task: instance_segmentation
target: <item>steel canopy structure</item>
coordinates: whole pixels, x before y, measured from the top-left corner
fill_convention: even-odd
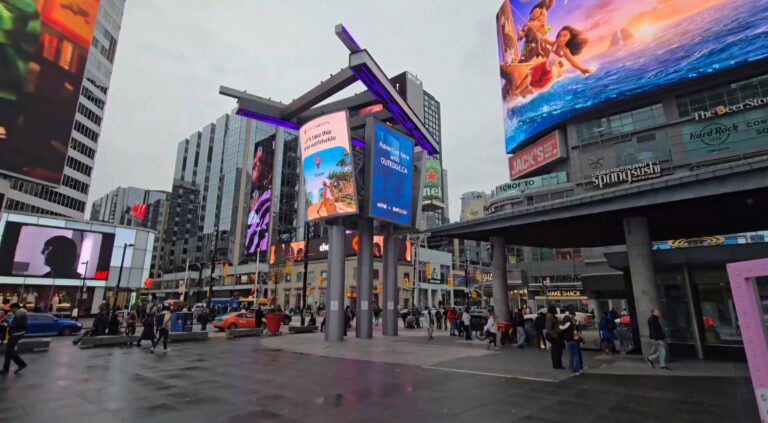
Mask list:
[[[339,23],[336,27],[336,34],[349,51],[349,65],[289,103],[283,103],[224,86],[220,87],[219,93],[237,100],[238,107],[237,114],[244,117],[295,130],[314,118],[332,111],[345,109],[350,105],[358,105],[362,103],[381,104],[384,109],[371,115],[392,124],[415,140],[417,145],[431,155],[438,154],[439,145],[418,116],[398,91],[368,51],[361,48],[343,25]],[[366,87],[368,91],[345,99],[319,106],[318,105],[358,81]],[[350,120],[350,126],[353,134],[365,126],[365,117],[357,117]],[[361,136],[357,136],[354,143],[359,146],[363,144],[360,140]]]

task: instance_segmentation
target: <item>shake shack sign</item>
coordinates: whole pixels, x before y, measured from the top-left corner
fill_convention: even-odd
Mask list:
[[[657,178],[661,176],[661,170],[659,161],[648,162],[595,172],[592,175],[592,181],[599,189],[607,186],[626,183],[629,184],[645,180]]]

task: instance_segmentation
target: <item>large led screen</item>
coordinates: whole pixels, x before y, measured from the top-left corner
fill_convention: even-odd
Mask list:
[[[358,213],[357,194],[353,172],[353,161],[350,149],[350,138],[347,111],[341,111],[322,116],[311,121],[301,127],[299,136],[302,161],[302,167],[306,193],[307,219],[311,221]]]
[[[249,203],[249,211],[246,231],[245,250],[246,255],[267,254],[269,243],[273,166],[275,136],[271,136],[255,143],[252,163],[251,184]]]
[[[0,275],[7,276],[40,277],[46,278],[83,279],[107,280],[115,235],[113,234],[77,230],[64,228],[40,226],[7,221],[0,246]]]
[[[64,167],[87,58],[99,6],[99,0],[0,0],[0,158],[0,171],[56,185],[60,183]]]
[[[691,79],[747,65],[768,57],[768,35],[765,24],[768,13],[768,0],[541,0],[505,0],[496,16],[505,128],[505,146],[508,153],[521,143],[597,105],[681,84]]]
[[[380,122],[374,122],[373,127],[373,140],[367,144],[371,147],[368,153],[369,161],[369,168],[367,177],[369,182],[369,207],[368,212],[370,217],[404,226],[411,226],[412,214],[413,157],[414,147],[413,140]]]

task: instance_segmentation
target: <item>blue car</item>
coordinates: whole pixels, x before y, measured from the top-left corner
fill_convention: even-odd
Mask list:
[[[47,313],[39,313],[27,312],[28,325],[25,336],[52,336],[61,335],[66,336],[78,333],[82,330],[82,324],[71,320],[61,319]]]

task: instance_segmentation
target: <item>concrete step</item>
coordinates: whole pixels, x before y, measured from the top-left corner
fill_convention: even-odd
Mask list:
[[[169,341],[173,342],[194,341],[207,341],[210,333],[206,332],[171,332],[169,335]]]
[[[262,336],[263,332],[263,328],[252,328],[250,329],[233,329],[227,331],[227,338],[249,337],[250,336]]]
[[[318,328],[317,324],[312,326],[289,326],[289,333],[296,334],[312,333],[317,332]]]
[[[47,351],[49,348],[51,340],[50,338],[29,338],[20,340],[17,346],[16,350],[19,352],[43,351]],[[6,343],[2,343],[4,344],[0,344],[0,354],[4,354],[6,349]]]
[[[80,349],[101,346],[119,346],[134,343],[138,340],[138,336],[135,335],[131,336],[120,335],[118,336],[97,336],[95,337],[85,336],[81,338],[79,345]]]

